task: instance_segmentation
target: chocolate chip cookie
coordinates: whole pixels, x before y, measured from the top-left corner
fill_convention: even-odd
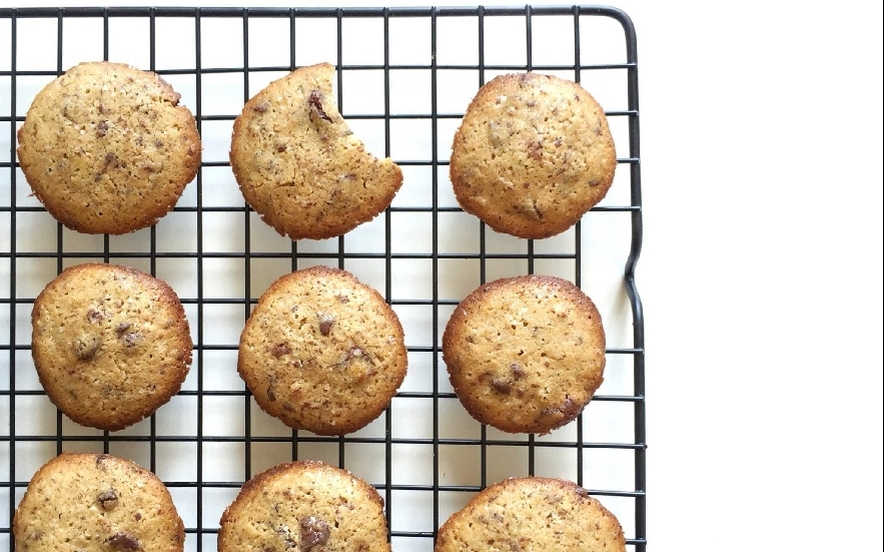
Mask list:
[[[134,551],[183,552],[185,535],[184,527],[167,488],[153,473],[127,460],[106,454],[63,453],[45,464],[35,473],[14,515],[13,529],[17,552],[129,552]]]
[[[451,516],[438,531],[435,552],[484,552],[490,550],[523,551],[625,552],[625,538],[620,524],[614,515],[584,489],[569,481],[549,478],[530,477],[517,479],[508,479],[487,488],[478,494],[462,509]]]
[[[343,552],[347,551],[390,552],[390,546],[387,540],[387,526],[383,510],[383,500],[374,488],[363,480],[342,469],[316,461],[301,461],[278,465],[255,476],[244,485],[237,497],[222,515],[218,537],[218,552],[239,552],[245,550],[315,552]]]
[[[153,225],[176,205],[186,185],[194,179],[201,161],[202,148],[194,117],[186,107],[179,105],[180,95],[157,74],[117,63],[90,62],[77,65],[50,83],[37,94],[18,133],[18,157],[27,182],[51,215],[71,229],[85,233],[123,234]]]
[[[495,280],[476,289],[459,304],[448,321],[443,336],[443,356],[453,388],[466,410],[477,420],[506,432],[545,434],[574,420],[582,411],[602,382],[605,363],[605,335],[599,313],[591,299],[572,283],[557,277],[532,275]]]
[[[316,266],[286,275],[274,282],[260,298],[241,335],[239,350],[238,369],[259,406],[291,427],[325,435],[340,435],[358,430],[379,416],[390,403],[406,374],[407,356],[402,327],[395,313],[379,293],[343,270],[322,266]]]
[[[592,96],[579,84],[552,76],[534,73],[500,75],[482,86],[468,108],[453,141],[450,163],[450,177],[457,201],[466,212],[476,215],[495,230],[524,238],[545,238],[561,233],[573,225],[606,195],[613,181],[616,165],[616,153],[605,112]]]
[[[274,81],[248,101],[234,124],[230,155],[232,169],[246,201],[277,232],[294,240],[305,238],[322,239],[339,236],[372,219],[388,207],[402,183],[402,170],[388,158],[380,160],[371,155],[353,134],[337,109],[332,86],[334,67],[327,62],[297,69],[282,79]]]
[[[39,379],[51,401],[65,414],[79,424],[112,431],[122,429],[149,416],[178,392],[188,372],[192,357],[192,342],[188,323],[180,300],[168,284],[145,273],[129,267],[107,264],[87,263],[68,268],[48,284],[35,300],[32,315],[32,354]]]

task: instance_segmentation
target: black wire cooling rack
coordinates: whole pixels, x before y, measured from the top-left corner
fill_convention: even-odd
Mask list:
[[[214,550],[219,516],[246,479],[273,464],[293,459],[320,459],[349,469],[377,487],[385,500],[394,551],[432,551],[436,528],[480,489],[507,476],[544,475],[566,478],[586,487],[622,520],[630,549],[646,550],[644,343],[642,309],[634,278],[642,237],[636,37],[630,18],[618,9],[590,6],[524,8],[233,9],[229,8],[0,8],[0,551],[12,550],[11,518],[33,472],[51,457],[65,450],[106,452],[130,458],[156,472],[169,487],[187,529],[186,550]],[[36,91],[75,63],[98,59],[120,61],[158,72],[174,86],[197,118],[205,149],[202,167],[173,212],[152,228],[124,236],[83,236],[56,223],[32,196],[15,159],[16,132]],[[234,371],[238,333],[257,298],[275,277],[316,263],[343,267],[383,293],[403,321],[409,353],[409,376],[387,412],[367,428],[351,435],[329,438],[289,430],[257,409]],[[497,234],[457,208],[447,176],[448,147],[464,109],[480,85],[499,73],[538,70],[581,82],[606,108],[620,158],[612,193],[571,230],[548,240],[520,240]],[[181,393],[149,419],[121,432],[110,433],[78,427],[52,407],[36,380],[30,355],[30,313],[36,294],[64,267],[89,260],[133,265],[168,281],[183,300],[194,336],[194,365]],[[483,281],[526,272],[565,276],[586,290],[599,305],[608,335],[606,382],[579,420],[547,436],[508,435],[478,424],[463,412],[447,381],[439,345],[441,332],[456,303]],[[339,109],[373,153],[392,157],[403,169],[406,182],[390,208],[375,220],[336,240],[291,242],[272,233],[242,201],[227,162],[230,128],[244,102],[270,81],[299,66],[322,61],[336,64]]]

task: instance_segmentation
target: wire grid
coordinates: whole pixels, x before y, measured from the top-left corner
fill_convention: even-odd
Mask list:
[[[564,477],[586,487],[622,520],[630,549],[645,550],[645,423],[643,318],[633,274],[642,243],[636,41],[631,20],[618,9],[590,6],[522,8],[235,9],[225,8],[0,8],[0,328],[0,464],[0,531],[0,550],[14,549],[10,520],[33,472],[62,450],[102,452],[125,456],[155,471],[167,485],[186,524],[186,550],[214,550],[220,514],[247,478],[281,461],[311,458],[343,466],[375,485],[384,498],[394,551],[430,551],[439,525],[482,488],[508,476],[541,475]],[[174,211],[153,227],[125,236],[84,236],[61,227],[31,195],[15,158],[16,132],[36,91],[76,62],[98,59],[121,61],[158,72],[176,88],[197,119],[205,150],[201,168]],[[345,268],[383,293],[403,322],[409,354],[409,375],[386,413],[359,433],[331,438],[290,430],[258,409],[234,371],[238,334],[257,298],[279,275],[318,263]],[[554,74],[584,83],[606,109],[619,151],[617,175],[610,195],[571,230],[548,240],[521,240],[497,234],[458,208],[447,179],[448,146],[465,108],[480,85],[499,73],[530,70]],[[148,419],[121,432],[110,433],[77,426],[52,407],[36,379],[30,354],[30,311],[36,294],[64,267],[90,260],[133,265],[168,281],[182,298],[194,336],[194,364],[180,394]],[[441,332],[456,303],[484,281],[524,273],[547,273],[566,277],[588,291],[600,308],[609,338],[606,382],[578,421],[547,436],[502,434],[467,417],[449,386],[439,347]],[[338,107],[371,152],[392,157],[404,170],[405,184],[386,213],[341,238],[293,243],[272,233],[242,201],[227,162],[230,128],[243,103],[270,81],[297,67],[320,61],[335,63]],[[620,239],[599,237],[618,230]],[[611,50],[609,59],[594,53]]]

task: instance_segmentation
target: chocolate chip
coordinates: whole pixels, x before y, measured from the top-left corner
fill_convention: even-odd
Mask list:
[[[98,137],[102,137],[106,136],[109,127],[107,121],[100,121],[96,127],[96,132]]]
[[[593,179],[588,182],[589,187],[590,186],[593,187],[599,185],[601,181],[600,179]]]
[[[104,318],[103,314],[99,311],[94,309],[89,309],[86,316],[87,320],[91,323],[99,322]]]
[[[300,523],[301,531],[301,552],[310,552],[315,547],[324,545],[328,542],[330,531],[328,524],[322,519],[316,516],[310,516],[302,519]]]
[[[284,343],[279,343],[275,345],[271,348],[271,353],[275,358],[279,358],[290,353],[291,353],[291,348],[287,343],[283,342]]]
[[[266,393],[268,398],[271,402],[275,402],[277,399],[277,397],[274,391],[272,386],[268,386],[267,391]]]
[[[102,509],[109,511],[114,509],[117,505],[118,501],[118,497],[114,489],[110,487],[110,489],[98,495],[97,499],[100,503]]]
[[[522,368],[520,364],[514,362],[510,364],[509,368],[515,380],[519,380],[525,376],[525,372],[523,368]]]
[[[99,172],[95,174],[94,179],[96,182],[100,180],[102,176],[107,172],[110,167],[115,169],[126,166],[124,162],[119,160],[114,152],[108,152],[104,158],[104,164],[102,168]]]
[[[560,415],[563,420],[568,421],[572,420],[582,411],[583,407],[579,404],[568,397],[566,397],[562,403],[555,407],[549,407],[542,410],[538,417],[541,418],[556,415]]]
[[[74,350],[77,356],[81,360],[88,361],[93,359],[100,348],[101,342],[98,337],[80,337],[75,340],[74,345]]]
[[[278,144],[275,149],[277,153],[282,153],[286,151],[287,150],[287,146],[282,144]]]
[[[308,101],[310,106],[317,114],[320,118],[327,121],[332,122],[332,120],[324,111],[322,102],[323,98],[322,93],[318,90],[313,89],[310,93]]]
[[[359,358],[364,356],[364,351],[360,347],[353,345],[348,351],[344,359],[344,362],[350,361],[354,358]]]
[[[538,219],[543,219],[544,215],[543,213],[537,205],[535,201],[532,200],[532,207],[534,212]]]
[[[538,162],[542,157],[543,146],[540,141],[536,141],[529,144],[528,149],[528,157]]]
[[[142,516],[140,512],[136,512],[134,515],[134,519],[139,522],[142,518]]]
[[[502,394],[507,395],[511,392],[511,384],[507,379],[497,377],[492,379],[491,386],[498,392]]]
[[[131,326],[131,324],[126,322],[125,322],[118,324],[115,330],[117,334],[122,334],[128,330]]]
[[[335,318],[331,315],[325,314],[320,315],[320,320],[319,325],[320,331],[323,336],[328,336],[335,321]]]
[[[577,416],[581,412],[583,407],[569,398],[566,398],[563,402],[559,409],[567,418],[572,418]]]
[[[114,550],[129,551],[141,550],[141,545],[138,539],[129,533],[121,532],[111,536],[108,542]]]
[[[336,296],[337,300],[341,303],[344,304],[349,302],[349,298],[348,296],[343,294],[340,294]]]
[[[252,107],[253,111],[260,113],[263,113],[267,111],[269,107],[269,102],[265,101],[262,102],[257,104]]]
[[[139,332],[128,332],[123,335],[122,338],[124,345],[128,348],[134,347],[136,345],[141,341],[142,337]]]

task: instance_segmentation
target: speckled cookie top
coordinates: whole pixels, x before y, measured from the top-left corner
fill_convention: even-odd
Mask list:
[[[322,239],[341,235],[370,220],[388,207],[402,183],[402,171],[389,159],[377,159],[366,150],[362,142],[353,134],[337,109],[332,87],[333,66],[323,63],[297,69],[285,77],[271,83],[247,102],[234,125],[230,154],[232,168],[246,201],[278,232],[295,240],[303,238]]]
[[[522,276],[497,280],[479,287],[459,304],[448,321],[443,336],[443,356],[454,389],[465,408],[477,420],[507,432],[547,433],[570,422],[580,414],[602,382],[605,363],[605,338],[600,316],[594,304],[581,290],[566,280],[549,276]]]
[[[194,118],[187,108],[179,104],[180,95],[158,75],[122,64],[106,62],[90,62],[75,66],[49,84],[37,94],[18,133],[18,156],[24,173],[35,194],[52,216],[70,228],[85,233],[122,234],[152,225],[174,207],[186,186],[195,176],[201,160],[201,143]]]
[[[279,279],[262,295],[247,322],[240,339],[238,368],[259,406],[291,427],[321,434],[343,434],[358,430],[379,416],[391,401],[406,373],[407,358],[402,327],[395,313],[379,294],[346,271],[322,266],[294,272]]]
[[[344,470],[316,461],[302,461],[278,465],[257,475],[245,484],[236,499],[225,511],[221,519],[218,540],[218,552],[390,552],[390,546],[387,540],[387,526],[383,511],[383,501],[375,489],[365,481]]]
[[[192,342],[183,307],[174,291],[164,282],[135,269],[118,265],[87,263],[68,268],[46,286],[36,299],[32,313],[32,353],[39,378],[50,400],[69,417],[82,425],[111,430],[122,429],[147,417],[177,393],[188,372],[192,356]]]
[[[450,175],[456,199],[464,210],[477,216],[495,230],[524,238],[544,238],[566,231],[605,196],[612,183],[616,166],[615,148],[604,111],[590,94],[578,84],[552,76],[534,73],[500,75],[484,85],[473,99],[454,138],[450,163]]]
[[[517,479],[508,479],[487,488],[474,497],[464,508],[451,516],[439,530],[434,552],[529,552],[562,551],[585,552],[624,552],[626,544],[622,528],[614,515],[582,488],[569,481],[549,478],[530,477]]]
[[[65,453],[47,462],[34,475],[15,513],[13,524],[17,552],[180,552],[184,550],[184,527],[166,487],[153,473],[127,460],[106,454],[85,454]]]

